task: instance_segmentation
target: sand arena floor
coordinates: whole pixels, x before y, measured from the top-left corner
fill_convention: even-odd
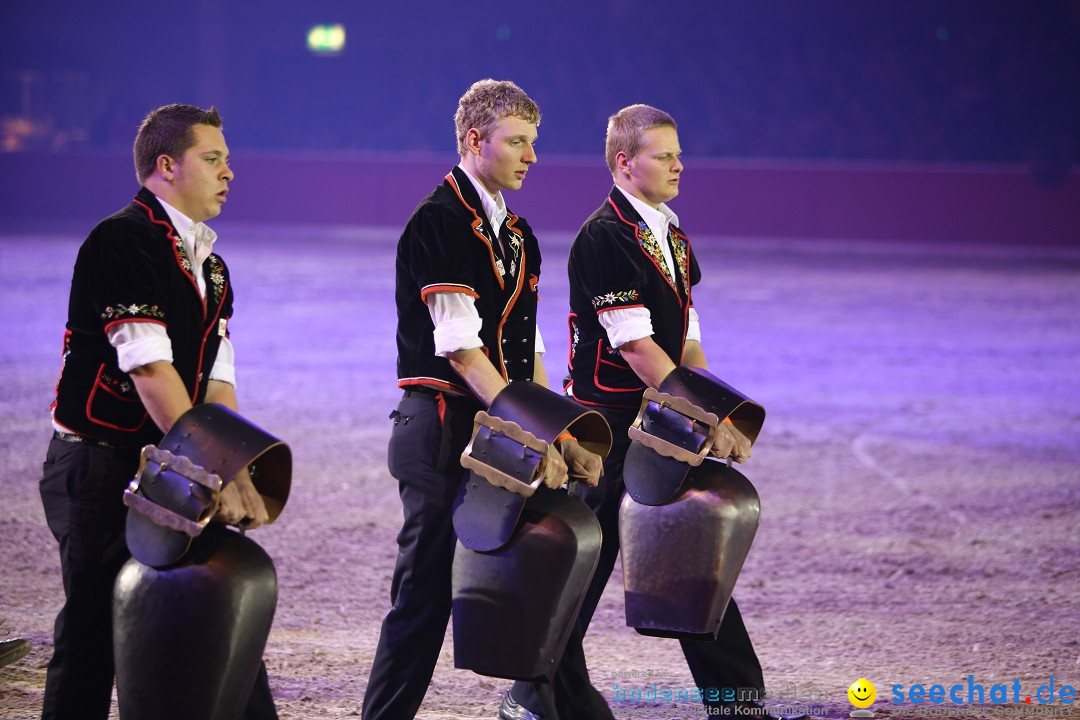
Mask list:
[[[1080,684],[1080,251],[694,238],[705,279],[696,291],[712,370],[765,405],[769,415],[752,461],[742,468],[761,493],[764,520],[736,591],[772,693],[815,697],[812,706],[829,717],[847,717],[849,684],[863,676],[878,687],[877,716],[929,716],[928,708],[889,703],[892,686],[975,683],[1021,685],[1020,705],[983,706],[965,717],[1022,716],[1040,684]],[[291,443],[296,463],[292,498],[278,524],[252,533],[276,561],[280,583],[279,607],[265,656],[282,718],[358,717],[381,617],[385,612],[401,509],[384,460],[394,388],[393,230],[242,227],[221,222],[219,250],[231,267],[238,299],[232,331],[239,358],[241,406],[246,415]],[[0,290],[4,311],[0,396],[0,637],[23,634],[35,645],[28,658],[0,670],[0,718],[38,717],[54,619],[62,598],[56,546],[45,525],[36,486],[49,434],[48,407],[57,373],[70,270],[84,230],[43,235],[0,231]],[[675,642],[640,636],[623,624],[620,570],[616,569],[585,646],[595,684],[611,697],[613,688],[693,685]],[[454,669],[448,638],[420,718],[493,718],[506,682]],[[566,234],[540,234],[546,267],[540,286],[549,376],[561,379],[565,362]],[[620,717],[703,717],[693,704],[612,701]],[[1080,705],[1056,705],[1057,716],[1080,715]]]

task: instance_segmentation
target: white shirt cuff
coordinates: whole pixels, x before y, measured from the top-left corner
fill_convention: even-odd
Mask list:
[[[235,352],[230,340],[226,337],[222,337],[215,362],[209,375],[209,379],[224,382],[236,387]]]
[[[435,355],[445,357],[449,352],[483,347],[478,334],[483,324],[480,319],[462,318],[446,319],[434,328]]]
[[[700,325],[698,314],[694,308],[690,306],[688,313],[688,320],[686,336],[686,341],[696,341],[700,342],[701,338]]]
[[[606,331],[610,346],[616,349],[629,342],[653,336],[653,327],[651,321],[651,315],[648,309],[643,307],[628,308],[612,310],[599,313],[598,318],[599,322]]]
[[[535,337],[534,352],[542,357],[546,352],[546,347],[544,344],[538,325],[536,326]]]
[[[476,309],[474,298],[464,293],[450,292],[437,292],[427,295],[426,302],[434,327],[435,355],[445,357],[448,353],[458,350],[478,348],[483,346],[479,336],[482,326],[482,322]]]
[[[111,345],[117,350],[119,367],[124,372],[128,372],[137,367],[160,361],[173,363],[173,355],[171,341],[164,326],[158,323],[136,322],[126,322],[113,325],[108,329],[107,334]]]

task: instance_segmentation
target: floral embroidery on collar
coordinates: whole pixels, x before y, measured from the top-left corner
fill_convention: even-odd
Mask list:
[[[181,267],[190,274],[193,274],[193,265],[191,260],[187,253],[185,246],[178,233],[175,238],[175,247]]]
[[[666,263],[660,245],[646,222],[642,220],[638,222],[638,234],[639,242],[644,250],[650,255],[660,268],[666,267]]]
[[[638,300],[639,294],[637,290],[615,291],[596,296],[591,300],[595,310],[600,310],[602,307],[613,306],[624,303]]]
[[[220,302],[223,293],[225,281],[224,270],[224,266],[219,257],[212,253],[208,258],[209,270],[208,277],[211,293],[215,304]]]
[[[675,264],[678,268],[684,288],[689,295],[689,284],[688,280],[689,270],[689,265],[687,248],[688,246],[685,238],[669,230],[669,239]]]
[[[102,321],[108,322],[118,318],[129,316],[133,318],[151,318],[164,320],[165,316],[164,311],[160,309],[158,305],[140,304],[133,303],[129,305],[107,306],[101,314]]]
[[[668,230],[668,234],[674,262],[682,281],[683,288],[688,289],[688,279],[689,271],[687,247],[686,239]],[[667,262],[663,255],[660,245],[646,222],[642,220],[638,222],[638,235],[641,246],[653,259],[659,268],[667,268]],[[664,274],[671,283],[674,278],[665,271]]]

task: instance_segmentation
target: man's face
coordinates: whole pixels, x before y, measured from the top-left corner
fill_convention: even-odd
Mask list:
[[[198,124],[193,127],[195,143],[171,165],[173,172],[172,182],[174,193],[170,203],[195,222],[201,222],[218,216],[226,199],[228,184],[234,176],[228,164],[229,152],[221,129],[210,125]]]
[[[486,137],[481,138],[479,144],[479,155],[476,159],[477,180],[493,195],[503,190],[515,190],[520,189],[529,167],[538,160],[533,146],[538,138],[536,124],[514,116],[508,116],[500,119]]]
[[[633,158],[627,160],[617,168],[628,182],[630,192],[640,199],[655,207],[676,197],[679,192],[679,181],[683,166],[680,160],[681,150],[676,130],[668,126],[650,128],[644,134],[645,143],[640,152]]]

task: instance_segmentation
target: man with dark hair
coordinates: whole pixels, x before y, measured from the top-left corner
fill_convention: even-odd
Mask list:
[[[544,347],[536,326],[537,286],[541,270],[538,242],[527,222],[507,209],[502,191],[519,189],[536,158],[534,147],[541,115],[535,103],[513,82],[488,80],[475,82],[460,99],[455,121],[460,162],[413,212],[398,242],[396,270],[398,385],[405,393],[391,417],[395,420],[388,452],[389,471],[398,480],[405,521],[398,536],[399,551],[391,586],[392,607],[384,619],[363,703],[363,717],[369,720],[406,720],[416,715],[433,674],[451,611],[451,569],[456,539],[451,520],[453,505],[466,475],[458,460],[470,437],[475,413],[489,406],[497,393],[513,381],[532,380],[546,387],[547,379],[540,357]],[[602,460],[569,437],[548,453],[543,481],[548,487],[560,487],[567,479],[567,468],[596,484]]]
[[[130,556],[125,541],[124,490],[137,471],[142,446],[158,442],[184,412],[200,402],[217,402],[236,410],[234,352],[227,333],[234,298],[227,267],[211,250],[217,235],[203,223],[221,213],[233,176],[217,110],[170,104],[152,111],[141,124],[134,145],[137,178],[142,186],[131,204],[96,225],[80,248],[73,273],[61,372],[52,409],[53,436],[45,460],[40,490],[48,526],[59,543],[66,602],[56,619],[53,656],[47,671],[43,718],[107,718],[114,673],[111,608],[114,577]],[[223,490],[216,520],[256,527],[267,520],[267,508],[244,471]],[[247,717],[277,718],[263,668],[249,706]]]
[[[706,368],[698,315],[693,305],[691,288],[700,280],[700,271],[689,241],[667,203],[678,195],[683,168],[675,120],[663,110],[640,104],[624,108],[609,119],[605,156],[615,184],[604,203],[583,223],[572,245],[569,258],[571,348],[569,392],[580,402],[602,413],[612,427],[613,443],[598,487],[577,487],[577,494],[595,511],[604,535],[600,559],[579,615],[578,630],[584,636],[619,553],[619,508],[626,491],[623,480],[624,459],[630,444],[627,431],[634,420],[646,387],[656,388],[679,365]],[[681,640],[681,646],[696,685],[705,691],[705,705],[719,715],[744,714],[763,716],[763,710],[742,699],[759,697],[764,682],[761,667],[734,599],[729,604],[715,641]],[[571,696],[592,690],[585,666],[568,653],[556,674],[557,705],[562,720],[570,720],[576,716],[564,711]],[[540,718],[541,707],[534,685],[518,681],[504,700],[503,720]],[[750,441],[730,424],[721,425],[711,453],[743,462],[750,457]],[[707,691],[715,687],[714,697],[731,687],[735,702],[713,701]]]

